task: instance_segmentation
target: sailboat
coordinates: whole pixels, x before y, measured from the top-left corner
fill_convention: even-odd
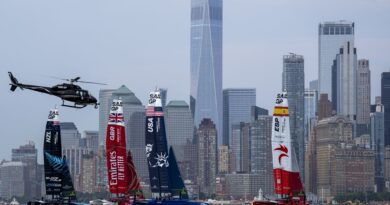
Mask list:
[[[116,195],[110,199],[113,202],[117,202],[120,204],[130,204],[136,199],[137,195],[142,196],[142,192],[139,179],[137,175],[130,150],[127,153],[126,148],[125,121],[124,120],[122,100],[118,99],[114,99],[111,106],[110,111],[107,129],[106,140],[106,149],[107,169],[109,190],[111,194]]]
[[[149,93],[149,99],[146,114],[145,129],[145,133],[146,155],[149,172],[151,192],[152,192],[152,199],[139,201],[135,201],[133,205],[199,205],[202,203],[188,200],[188,195],[179,171],[173,149],[171,147],[169,153],[168,150],[165,128],[164,115],[161,100],[160,92],[158,90]]]
[[[61,137],[61,133],[59,119],[59,113],[57,109],[50,110],[46,126],[44,137],[43,154],[44,152],[44,168],[46,196],[45,201],[36,201],[31,201],[27,204],[46,204],[44,203],[59,204],[70,203],[71,201],[76,199],[76,196],[70,173],[65,156],[62,157]]]
[[[307,205],[306,198],[303,187],[296,157],[292,144],[290,131],[289,116],[287,93],[283,92],[282,94],[278,94],[276,100],[273,114],[272,131],[272,139],[271,137],[272,147],[273,167],[275,191],[278,197],[276,201],[258,200],[254,200],[251,205],[270,205],[274,204],[289,205]]]

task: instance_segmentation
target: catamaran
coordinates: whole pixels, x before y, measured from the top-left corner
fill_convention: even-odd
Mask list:
[[[107,129],[106,140],[106,151],[107,167],[109,191],[112,195],[110,201],[120,204],[131,204],[138,197],[143,197],[139,179],[137,175],[130,150],[126,153],[126,144],[125,125],[122,101],[119,99],[114,99],[110,111]]]
[[[289,111],[288,106],[287,93],[277,94],[273,115],[272,132],[272,139],[271,137],[272,147],[273,167],[275,191],[278,197],[276,201],[264,200],[254,200],[251,205],[271,205],[275,204],[286,205],[307,205],[306,198],[301,180],[297,161],[291,139],[289,119]]]
[[[69,203],[76,199],[76,195],[67,163],[65,155],[62,158],[61,136],[61,132],[59,120],[59,113],[57,109],[52,109],[49,113],[44,136],[44,141],[43,150],[45,183],[46,193],[46,198],[41,201],[31,201],[27,204],[62,204]]]
[[[149,172],[150,184],[152,195],[152,199],[135,201],[133,205],[200,205],[204,203],[188,200],[188,195],[177,164],[175,155],[172,147],[168,153],[167,141],[165,129],[164,115],[161,100],[160,91],[155,91],[149,93],[149,99],[146,113],[145,134],[146,156]]]

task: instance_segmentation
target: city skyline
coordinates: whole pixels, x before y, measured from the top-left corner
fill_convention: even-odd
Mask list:
[[[101,2],[92,5],[87,2],[79,2],[57,3],[44,1],[22,4],[11,1],[1,1],[0,6],[0,61],[1,100],[2,113],[9,118],[0,120],[3,127],[10,129],[4,129],[3,136],[13,138],[0,153],[0,158],[9,159],[11,149],[30,140],[35,142],[38,150],[42,150],[42,137],[48,109],[61,104],[59,99],[26,91],[9,92],[7,70],[12,71],[21,82],[49,85],[56,84],[61,82],[41,76],[52,75],[66,78],[80,76],[85,80],[91,80],[110,83],[106,87],[82,85],[98,97],[98,89],[118,88],[123,83],[136,94],[145,106],[148,92],[156,86],[169,88],[168,100],[173,99],[189,101],[189,65],[190,1],[173,0],[164,2],[154,2],[154,6],[147,6],[149,2],[123,2],[108,4]],[[353,1],[337,2],[341,8],[335,8],[327,3],[312,3],[306,0],[298,3],[247,1],[245,5],[236,2],[224,1],[224,62],[223,87],[255,87],[257,91],[257,105],[270,109],[276,93],[281,91],[282,56],[290,52],[302,54],[305,59],[305,83],[317,79],[318,61],[318,24],[325,21],[344,19],[355,22],[355,47],[359,49],[358,58],[369,58],[372,80],[372,99],[380,94],[380,73],[389,70],[390,63],[385,54],[390,45],[390,29],[384,26],[388,18],[389,3],[382,1],[371,3],[364,1]],[[60,107],[60,121],[73,121],[81,131],[98,129],[98,111],[91,108],[76,110]],[[356,3],[349,12],[344,9],[352,2]],[[178,35],[173,35],[166,27],[171,28]],[[126,24],[134,26],[129,29],[123,28]],[[24,128],[18,130],[15,124]],[[147,15],[156,16],[148,19]],[[42,158],[40,151],[37,157]],[[176,78],[172,82],[172,74]],[[164,22],[163,27],[158,22]],[[107,78],[108,73],[113,77]],[[43,12],[42,7],[48,10]],[[156,27],[151,30],[149,26]],[[294,18],[288,19],[293,14]]]

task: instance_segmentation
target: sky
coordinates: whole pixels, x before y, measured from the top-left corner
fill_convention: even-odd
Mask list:
[[[62,82],[49,76],[68,78],[80,76],[82,80],[104,82],[108,86],[81,84],[97,98],[100,89],[117,88],[124,84],[145,104],[148,93],[157,86],[168,89],[168,100],[176,99],[189,101],[190,67],[190,0],[81,0],[54,1],[50,0],[0,0],[0,112],[3,117],[0,120],[0,159],[10,159],[12,149],[34,140],[39,152],[40,162],[42,158],[43,135],[49,109],[61,104],[61,99],[54,97],[26,90],[9,91],[9,80],[7,72],[11,70],[21,83],[51,86]],[[223,29],[223,88],[257,88],[257,105],[271,110],[276,93],[281,92],[282,66],[282,57],[290,52],[303,55],[305,60],[305,81],[307,86],[310,81],[318,78],[318,23],[326,21],[346,20],[355,22],[355,43],[358,59],[370,59],[372,99],[380,94],[380,73],[390,70],[390,0],[329,0],[323,1],[301,0],[292,1],[284,0],[224,0]],[[83,109],[59,107],[61,121],[74,121],[80,132],[86,130],[98,130],[98,110],[91,106]]]

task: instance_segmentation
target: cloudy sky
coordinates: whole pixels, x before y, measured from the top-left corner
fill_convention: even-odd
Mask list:
[[[11,149],[31,141],[35,142],[41,154],[43,136],[48,110],[61,102],[58,98],[29,91],[20,91],[10,92],[7,71],[12,71],[20,82],[50,86],[60,82],[47,76],[56,76],[67,78],[81,76],[83,80],[91,81],[106,82],[109,86],[82,85],[97,97],[100,88],[116,88],[123,84],[129,87],[142,101],[146,102],[148,92],[157,86],[168,88],[168,99],[182,99],[188,102],[189,96],[190,7],[190,0],[70,0],[64,1],[42,0],[0,0],[0,111],[0,136],[3,141],[0,146],[0,159],[10,159]],[[240,87],[255,87],[257,91],[257,105],[271,110],[275,95],[281,88],[282,56],[291,52],[304,55],[305,61],[305,77],[306,83],[318,77],[318,24],[323,21],[346,20],[355,21],[355,43],[359,58],[369,59],[372,76],[372,98],[380,93],[380,73],[390,69],[390,1],[382,0],[328,0],[324,1],[300,0],[293,1],[281,0],[224,0],[223,67],[223,88]],[[78,110],[60,107],[61,121],[75,121],[80,131],[98,129],[98,111],[91,107]]]

